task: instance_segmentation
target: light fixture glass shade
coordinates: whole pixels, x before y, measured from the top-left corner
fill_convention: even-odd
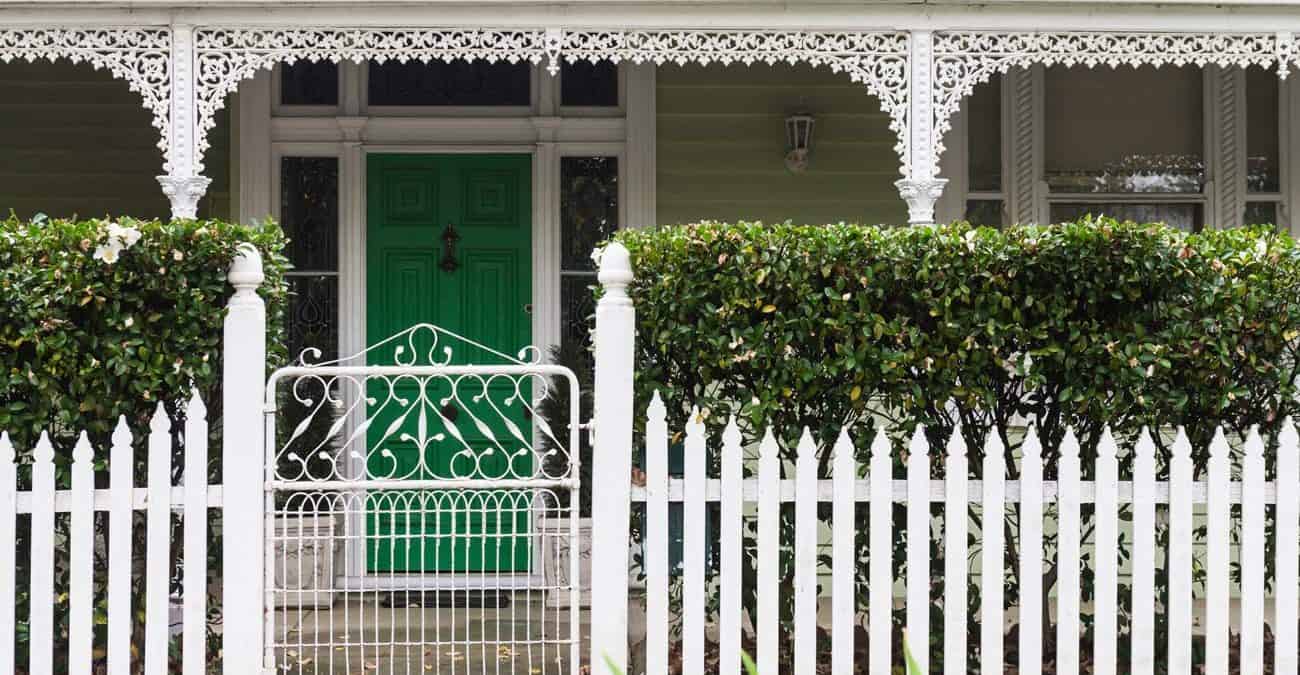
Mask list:
[[[791,172],[800,173],[807,169],[815,120],[812,115],[805,113],[797,113],[786,118],[787,153],[785,159],[786,166]]]

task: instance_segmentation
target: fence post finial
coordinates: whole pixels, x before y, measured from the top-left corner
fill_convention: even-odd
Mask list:
[[[227,278],[236,290],[227,305],[223,336],[222,432],[223,436],[223,526],[226,532],[240,532],[240,536],[223,539],[224,579],[240,581],[223,585],[223,674],[231,675],[263,672],[263,616],[265,500],[263,490],[264,464],[262,408],[266,373],[266,316],[264,302],[255,290],[265,281],[261,256],[255,247],[245,242],[232,264]]]
[[[595,366],[594,389],[595,442],[593,446],[592,491],[592,597],[600,599],[592,605],[590,664],[610,663],[627,672],[628,660],[627,644],[629,539],[632,441],[635,310],[626,290],[633,279],[629,251],[619,242],[611,242],[600,253],[598,279],[605,291],[597,303],[594,339]]]

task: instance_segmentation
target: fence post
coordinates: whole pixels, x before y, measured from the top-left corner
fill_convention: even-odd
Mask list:
[[[592,474],[593,487],[591,648],[590,661],[593,673],[604,673],[606,659],[627,673],[628,580],[633,403],[633,368],[635,313],[627,288],[633,278],[629,252],[620,244],[614,241],[605,248],[601,258],[598,279],[604,291],[596,307],[594,397],[595,431]]]
[[[236,290],[227,305],[228,311],[224,326],[222,435],[223,487],[223,610],[223,674],[228,675],[260,674],[264,672],[263,634],[264,538],[265,507],[264,492],[263,410],[266,360],[266,320],[264,303],[255,291],[264,280],[261,256],[255,248],[245,243],[231,267],[228,278]]]

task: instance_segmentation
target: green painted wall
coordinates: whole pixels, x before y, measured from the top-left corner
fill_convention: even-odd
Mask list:
[[[657,206],[659,223],[679,223],[704,219],[731,220],[793,221],[816,224],[843,221],[898,224],[906,222],[906,208],[892,183],[899,178],[895,140],[877,100],[843,74],[836,74],[824,68],[755,65],[663,67],[657,73]],[[803,106],[816,117],[810,169],[796,176],[784,168],[785,141],[784,118]]]
[[[54,217],[126,215],[143,218],[166,217],[170,210],[155,177],[161,173],[162,157],[156,145],[159,136],[151,124],[153,118],[125,83],[85,64],[0,62],[0,216],[7,216],[10,210],[25,218],[41,212]],[[207,173],[214,181],[200,208],[200,216],[226,217],[229,213],[230,128],[224,111],[210,137],[213,148],[208,152]]]

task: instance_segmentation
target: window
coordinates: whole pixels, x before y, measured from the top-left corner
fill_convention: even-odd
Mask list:
[[[293,268],[286,273],[291,294],[286,319],[286,334],[290,360],[296,359],[304,349],[313,348],[320,350],[320,355],[312,360],[330,360],[338,357],[338,172],[338,159],[333,157],[284,157],[281,161],[281,222],[289,242],[286,253]]]
[[[526,62],[514,63],[458,60],[447,62],[435,60],[427,63],[412,61],[404,63],[396,61],[370,62],[368,74],[368,102],[374,106],[529,106],[531,102],[531,65]]]
[[[601,61],[593,64],[587,61],[579,61],[575,63],[562,62],[560,75],[561,105],[568,107],[615,107],[619,106],[618,66],[608,61]]]
[[[1279,124],[1279,78],[1274,70],[1251,67],[1246,70],[1246,88],[1247,150],[1246,165],[1247,201],[1243,220],[1244,224],[1277,224],[1281,200]]]
[[[338,104],[339,88],[338,84],[339,72],[337,64],[329,61],[312,62],[307,60],[300,60],[294,63],[282,65],[280,69],[280,105],[292,106],[301,105],[334,106]]]
[[[616,157],[563,157],[561,161],[561,342],[566,352],[579,345],[586,346],[590,339],[590,318],[594,313],[594,301],[591,288],[596,282],[596,266],[590,255],[594,247],[612,235],[619,228],[618,185],[618,161]]]
[[[967,156],[968,160],[967,195],[964,219],[975,225],[1003,225],[1003,209],[1004,199],[1002,173],[1002,111],[1001,98],[1002,76],[994,75],[989,82],[978,85],[966,102]]]
[[[1139,221],[1160,220],[1182,229],[1197,230],[1203,225],[1205,183],[1202,70],[1195,68],[1143,68],[1099,69],[1052,67],[1044,72],[1044,165],[1052,223],[1076,219],[1089,213]]]

